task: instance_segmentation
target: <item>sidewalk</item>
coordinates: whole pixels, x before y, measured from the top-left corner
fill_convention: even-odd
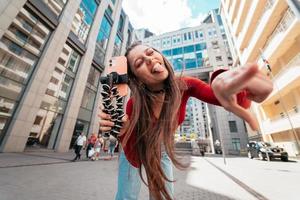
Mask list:
[[[76,162],[71,162],[75,155],[72,151],[65,153],[59,153],[51,151],[27,152],[20,153],[0,153],[0,188],[1,200],[21,200],[25,199],[36,200],[43,200],[62,199],[66,200],[81,199],[89,200],[100,199],[109,200],[114,198],[117,188],[117,176],[118,172],[117,153],[111,161],[105,161],[106,154],[101,156],[102,159],[98,161],[88,161],[84,160]],[[209,157],[191,157],[192,162],[190,170],[181,171],[174,168],[175,185],[175,198],[178,200],[189,200],[193,199],[210,200],[250,200],[259,199],[263,200],[270,199],[274,200],[289,199],[297,199],[298,183],[300,176],[300,167],[299,162],[271,162],[256,160],[240,157],[232,157],[226,159],[227,164],[225,167],[222,157],[207,156]],[[148,200],[148,190],[146,186],[142,184],[139,200]],[[80,175],[79,184],[73,178]],[[188,161],[188,157],[184,157],[184,161]]]
[[[108,200],[113,199],[116,193],[117,179],[117,154],[112,161],[104,161],[105,155],[101,156],[102,160],[93,162],[89,161],[70,162],[75,155],[72,151],[65,153],[59,153],[51,151],[29,152],[20,153],[0,153],[0,185],[3,186],[0,192],[5,198],[2,200],[33,199],[45,200],[56,199],[73,199],[81,196],[83,192],[85,199],[103,199]],[[181,200],[200,199],[207,200],[214,200],[255,199],[248,193],[242,190],[238,185],[233,183],[215,168],[202,158],[196,157],[201,162],[200,169],[201,175],[197,174],[193,175],[193,169],[190,171],[181,171],[174,168],[175,186],[175,195],[176,199]],[[79,187],[76,186],[74,182],[70,180],[70,177],[74,177],[76,173],[81,173],[83,168],[87,173],[80,181]],[[142,186],[139,200],[149,200],[148,193],[146,186],[142,184]],[[197,177],[196,181],[197,185],[192,186],[189,184],[190,180],[189,176]],[[12,186],[15,188],[19,188],[17,192],[11,190]],[[31,188],[23,187],[30,182]],[[39,172],[39,177],[35,179],[37,171]],[[21,182],[11,177],[18,177]],[[43,180],[47,180],[47,184],[43,184]],[[92,187],[97,184],[97,189]],[[102,177],[99,179],[95,177]]]
[[[292,158],[287,162],[282,162],[281,160],[267,161],[262,161],[258,159],[250,159],[243,157],[227,157],[225,165],[223,157],[215,157],[211,156],[202,158],[198,157],[194,157],[193,169],[188,175],[187,182],[193,186],[199,188],[204,188],[213,192],[217,192],[235,199],[256,199],[267,200],[265,199],[280,200],[284,199],[293,200],[299,200],[299,194],[300,162]]]
[[[20,153],[0,153],[0,168],[17,167],[29,166],[40,165],[59,164],[60,163],[70,163],[71,161],[75,156],[75,154],[73,150],[68,151],[70,152],[62,153],[51,151],[52,150],[47,151],[41,150],[43,151],[27,151]],[[76,162],[85,161],[90,161],[86,158],[85,154],[85,151],[82,151],[81,160]],[[108,157],[107,153],[101,152],[100,159],[102,160]],[[116,152],[113,158],[113,159],[117,159],[118,155]]]
[[[223,195],[233,199],[242,199],[253,200],[257,199],[252,195],[237,184],[227,176],[207,161],[207,158],[197,157],[193,157],[191,166],[193,169],[188,174],[187,179],[187,183],[195,187],[205,189],[209,191]]]

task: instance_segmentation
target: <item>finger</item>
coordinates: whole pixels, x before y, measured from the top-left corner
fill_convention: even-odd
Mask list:
[[[110,120],[111,118],[111,116],[110,115],[105,113],[101,111],[99,111],[101,112],[97,115],[102,119]]]
[[[122,118],[122,122],[127,122],[128,120],[129,119],[127,114],[124,114],[126,115]]]
[[[102,118],[99,122],[100,126],[110,126],[110,127],[114,126],[114,122],[107,120],[102,120]]]
[[[120,132],[121,132],[121,136],[123,134],[128,130],[130,122],[128,115],[126,114],[122,119],[123,123],[123,126]]]
[[[271,81],[269,80],[264,80],[259,77],[255,77],[251,80],[250,80],[246,88],[246,89],[248,92],[248,93],[247,97],[252,100],[259,103],[265,100],[271,93],[273,89],[273,85]]]
[[[111,129],[111,127],[104,126],[100,126],[99,130],[100,128],[100,130],[105,132],[106,131],[110,131]]]
[[[233,106],[232,105],[230,111],[237,115],[238,116],[243,119],[250,125],[251,129],[255,131],[258,130],[258,123],[256,119],[251,113],[250,111],[245,109],[237,104]]]
[[[247,65],[238,70],[237,73],[231,73],[233,74],[232,77],[224,77],[226,78],[224,81],[226,85],[227,82],[227,86],[229,94],[234,94],[238,92],[246,86],[249,80],[253,78],[256,73],[257,75],[258,70],[258,66],[255,64],[247,64]]]

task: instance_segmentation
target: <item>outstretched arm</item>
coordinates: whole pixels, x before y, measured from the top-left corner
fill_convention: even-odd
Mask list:
[[[273,85],[270,79],[261,72],[259,70],[257,64],[246,64],[245,66],[224,72],[218,75],[214,80],[211,85],[213,91],[215,96],[218,100],[221,105],[227,110],[233,113],[247,121],[253,130],[258,130],[258,124],[254,116],[249,111],[238,104],[237,98],[237,94],[242,91],[246,91],[248,99],[259,103],[265,100],[272,91],[273,89]]]

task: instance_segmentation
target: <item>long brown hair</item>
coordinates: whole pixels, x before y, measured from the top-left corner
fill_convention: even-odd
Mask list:
[[[147,184],[142,175],[142,167],[139,168],[139,172],[142,179],[145,184],[148,185],[150,194],[155,200],[168,199],[166,200],[172,199],[165,186],[166,181],[171,182],[175,180],[169,180],[163,171],[161,164],[161,145],[163,144],[168,155],[176,167],[180,169],[186,168],[187,166],[179,162],[176,157],[174,151],[174,133],[178,125],[178,112],[181,102],[182,93],[186,87],[184,83],[178,78],[176,78],[173,70],[168,60],[161,54],[163,57],[164,63],[169,73],[168,77],[164,82],[164,86],[165,96],[161,112],[159,118],[155,119],[152,107],[154,106],[154,101],[157,100],[157,94],[150,92],[147,88],[133,73],[128,62],[128,68],[129,84],[133,100],[133,111],[131,116],[129,128],[127,130],[123,140],[126,146],[126,144],[131,134],[135,133],[137,138],[135,147],[137,150],[141,166],[143,166],[145,170],[147,178]],[[126,58],[132,49],[141,44],[140,42],[136,42],[128,48],[125,54]]]

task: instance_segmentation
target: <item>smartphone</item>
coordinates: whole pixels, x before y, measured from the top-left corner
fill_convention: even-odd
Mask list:
[[[127,81],[128,83],[127,70],[127,60],[125,56],[116,56],[118,57],[113,57],[109,60],[109,64],[107,69],[107,73],[108,75],[112,73],[113,73],[118,75],[116,84],[115,82],[114,85],[115,87],[116,85],[119,95],[122,96],[126,96],[128,93],[128,88]]]

